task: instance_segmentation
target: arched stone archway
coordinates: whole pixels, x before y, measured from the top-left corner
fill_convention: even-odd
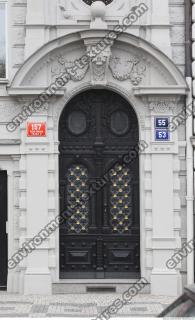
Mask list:
[[[170,119],[179,112],[182,106],[179,99],[185,95],[188,89],[184,78],[171,60],[156,48],[144,40],[128,34],[123,34],[117,40],[106,52],[102,52],[99,58],[92,61],[84,68],[78,69],[76,73],[71,76],[65,87],[58,88],[53,96],[47,100],[44,106],[32,114],[31,121],[47,122],[47,134],[45,138],[34,141],[26,140],[25,131],[25,124],[21,125],[21,148],[22,152],[20,166],[24,173],[22,180],[27,196],[34,193],[40,199],[42,215],[40,220],[37,198],[24,205],[28,216],[28,223],[24,228],[27,235],[37,232],[60,212],[58,182],[59,184],[58,147],[59,141],[58,137],[59,121],[63,109],[73,97],[87,89],[108,89],[117,92],[126,99],[135,111],[139,124],[139,137],[148,144],[147,150],[140,154],[140,222],[141,238],[140,242],[141,254],[141,276],[145,276],[151,284],[148,288],[148,292],[159,293],[159,287],[161,293],[178,295],[180,289],[181,277],[179,271],[166,269],[166,261],[174,252],[180,231],[174,227],[178,222],[181,207],[176,186],[179,178],[179,148],[177,131],[171,133],[170,140],[162,144],[154,140],[154,118],[165,116]],[[52,41],[45,45],[29,58],[20,69],[15,76],[8,91],[11,97],[20,97],[25,104],[29,103],[49,87],[63,73],[67,67],[72,67],[75,61],[91,50],[93,45],[102,39],[106,32],[90,30],[78,32]],[[21,280],[24,274],[24,292],[36,292],[41,280],[44,284],[44,289],[47,294],[51,289],[51,284],[59,281],[59,233],[57,229],[50,241],[33,255],[28,257],[25,269],[21,269]],[[18,277],[18,272],[13,271],[11,279]],[[37,185],[36,178],[38,181],[41,175],[44,181]],[[167,288],[166,281],[171,281],[172,285]],[[26,172],[26,167],[30,166],[31,170]],[[43,186],[47,185],[47,191]],[[36,225],[32,224],[36,219]],[[45,259],[39,259],[44,255]],[[172,198],[176,199],[173,204]],[[33,263],[34,269],[30,268]]]

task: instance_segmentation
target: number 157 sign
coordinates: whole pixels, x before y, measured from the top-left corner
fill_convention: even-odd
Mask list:
[[[46,135],[46,123],[44,122],[28,122],[27,125],[27,136],[30,137],[45,137]]]

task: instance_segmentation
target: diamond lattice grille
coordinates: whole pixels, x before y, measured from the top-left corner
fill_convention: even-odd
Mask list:
[[[130,232],[131,222],[132,224],[131,218],[132,208],[131,201],[132,203],[131,195],[132,197],[131,184],[131,179],[130,172],[129,168],[118,165],[111,173],[110,198],[110,204],[111,224],[113,233],[118,233],[122,234]]]
[[[88,226],[89,202],[84,195],[88,194],[88,172],[87,168],[82,165],[73,165],[68,169],[67,176],[67,197],[68,207],[72,213],[70,217],[68,218],[67,223],[67,228],[69,232],[74,233],[84,233],[88,231]]]

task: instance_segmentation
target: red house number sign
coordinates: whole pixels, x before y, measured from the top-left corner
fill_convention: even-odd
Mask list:
[[[27,123],[27,136],[30,137],[45,137],[46,135],[46,123],[44,122],[34,123],[36,122],[31,122]]]

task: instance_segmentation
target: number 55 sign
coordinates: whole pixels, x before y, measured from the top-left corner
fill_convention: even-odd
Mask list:
[[[169,141],[170,139],[170,133],[168,129],[169,123],[169,117],[156,117],[155,120],[155,140],[158,141]]]

